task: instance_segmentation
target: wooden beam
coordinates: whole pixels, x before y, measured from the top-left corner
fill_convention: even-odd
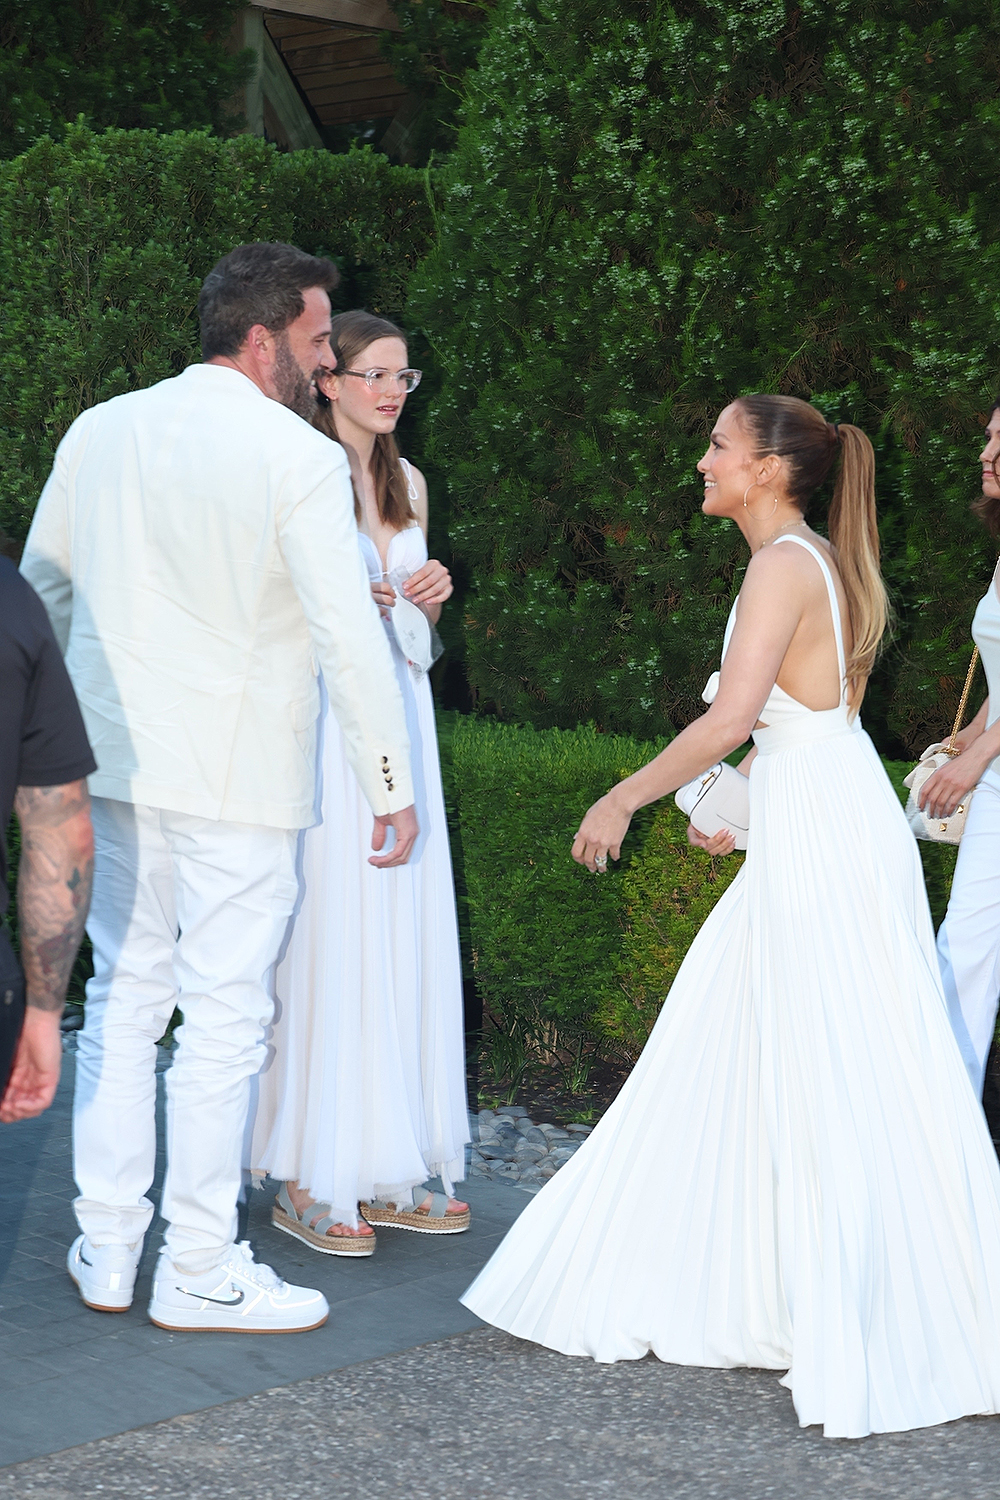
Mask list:
[[[400,95],[383,99],[366,99],[353,104],[323,106],[316,110],[317,116],[323,125],[342,125],[360,121],[393,118],[400,107]]]
[[[317,88],[346,83],[384,79],[390,87],[396,82],[394,74],[384,59],[376,57],[356,62],[348,66],[329,66],[313,69],[294,68],[294,73],[300,87],[309,95]]]
[[[279,50],[292,72],[296,75],[299,68],[338,68],[343,62],[347,65],[371,57],[381,57],[382,49],[375,33],[366,34],[349,31],[350,42],[340,42],[329,35],[303,46],[299,36],[283,36],[279,43]]]
[[[250,0],[250,4],[256,9],[301,17],[318,19],[364,29],[387,30],[394,31],[399,30],[399,23],[387,0]]]

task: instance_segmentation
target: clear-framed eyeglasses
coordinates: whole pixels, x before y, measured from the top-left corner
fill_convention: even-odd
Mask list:
[[[336,373],[363,379],[371,390],[378,392],[387,392],[398,384],[402,385],[407,394],[412,393],[420,383],[422,376],[422,370],[409,368],[393,373],[383,369],[372,369],[365,371],[343,370]]]

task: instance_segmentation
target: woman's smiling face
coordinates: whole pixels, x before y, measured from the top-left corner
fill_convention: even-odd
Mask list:
[[[1000,499],[1000,479],[997,474],[1000,469],[1000,405],[991,412],[986,431],[986,442],[979,457],[982,470],[982,493],[986,499]]]
[[[750,438],[741,419],[740,408],[733,402],[719,416],[714,426],[706,453],[697,466],[705,485],[702,509],[706,515],[733,517],[742,507],[744,494],[754,478],[754,456]]]

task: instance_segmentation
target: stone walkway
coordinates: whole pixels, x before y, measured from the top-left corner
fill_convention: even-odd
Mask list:
[[[1000,1492],[1000,1419],[974,1419],[916,1433],[834,1443],[797,1427],[788,1394],[771,1372],[688,1369],[650,1359],[610,1366],[569,1359],[481,1326],[456,1300],[538,1184],[489,1180],[508,1163],[530,1174],[533,1127],[520,1112],[482,1120],[477,1172],[462,1191],[473,1205],[473,1232],[442,1241],[383,1231],[375,1257],[358,1263],[314,1255],[269,1227],[269,1195],[253,1195],[246,1228],[260,1255],[288,1277],[323,1287],[333,1309],[325,1329],[299,1336],[171,1335],[150,1326],[143,1310],[157,1237],[150,1235],[135,1306],[116,1318],[83,1309],[64,1271],[65,1250],[74,1235],[68,1155],[70,1060],[54,1110],[27,1125],[0,1129],[0,1500],[194,1500],[302,1500],[354,1492],[374,1500],[883,1500],[996,1500]],[[551,1166],[570,1144],[543,1131]]]
[[[1000,1490],[1000,1419],[979,1419],[914,1433],[835,1443],[796,1426],[789,1398],[773,1373],[685,1369],[648,1359],[605,1367],[563,1357],[491,1330],[478,1330],[0,1472],[0,1500],[320,1500],[326,1496],[356,1496],[385,1500],[785,1500],[995,1500]]]
[[[289,1280],[321,1288],[331,1304],[331,1318],[321,1330],[302,1335],[171,1334],[150,1325],[145,1312],[153,1263],[161,1241],[157,1219],[148,1235],[133,1308],[122,1315],[97,1314],[83,1306],[65,1270],[66,1251],[77,1232],[71,1209],[70,1105],[74,1059],[69,1055],[56,1104],[38,1120],[0,1128],[0,1467],[350,1365],[479,1326],[457,1300],[527,1201],[523,1190],[488,1181],[472,1181],[466,1193],[473,1208],[472,1229],[466,1234],[441,1238],[396,1231],[380,1232],[377,1254],[359,1262],[319,1255],[269,1225],[272,1192],[253,1192],[241,1229],[260,1257]]]

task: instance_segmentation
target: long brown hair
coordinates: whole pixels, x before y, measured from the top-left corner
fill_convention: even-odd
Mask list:
[[[813,495],[828,476],[838,456],[840,460],[828,521],[829,538],[836,551],[839,570],[846,595],[853,645],[846,666],[848,680],[864,690],[890,617],[889,602],[879,568],[879,549],[874,482],[874,450],[867,436],[853,424],[830,424],[815,407],[800,399],[777,395],[753,394],[737,400],[760,458],[773,453],[787,461],[790,499],[805,512]],[[860,694],[856,693],[854,707],[860,702]]]
[[[404,473],[394,433],[378,433],[375,438],[370,466],[380,521],[396,530],[406,529],[416,518],[409,498],[407,477]],[[351,369],[367,347],[379,339],[393,337],[407,343],[405,332],[391,322],[357,308],[335,316],[332,321],[331,345],[340,371]],[[334,441],[340,441],[336,426],[336,404],[321,396],[312,423]],[[361,520],[361,499],[355,490],[355,516]]]
[[[1000,538],[1000,498],[995,498],[982,495],[973,502],[971,509],[984,523],[991,535],[995,538]],[[1000,412],[1000,399],[997,399],[990,411],[988,421]],[[993,474],[1000,482],[1000,472],[998,472],[998,460],[996,455],[992,461]]]

